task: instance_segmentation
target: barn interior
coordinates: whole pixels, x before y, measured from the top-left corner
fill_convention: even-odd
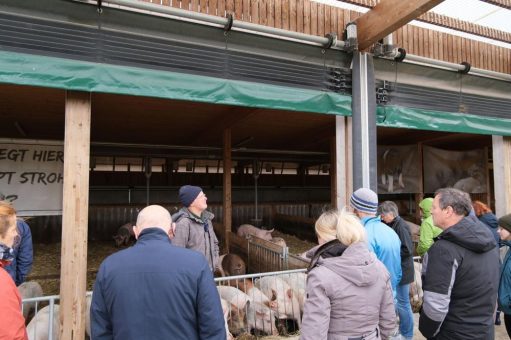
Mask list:
[[[279,230],[314,241],[312,222],[331,203],[331,188],[330,169],[332,140],[335,136],[335,116],[302,112],[265,109],[101,93],[92,93],[89,230],[89,240],[109,241],[120,225],[135,219],[138,210],[147,204],[163,204],[173,212],[179,208],[177,192],[181,185],[192,184],[201,186],[207,194],[210,208],[218,221],[222,222],[222,166],[223,130],[228,127],[232,130],[232,171],[233,231],[242,223],[250,223],[265,227],[275,227]],[[0,112],[4,118],[0,130],[0,135],[11,138],[50,140],[64,140],[65,90],[25,86],[0,85]],[[429,146],[445,150],[463,150],[484,149],[487,156],[488,193],[472,195],[486,202],[491,196],[492,181],[491,136],[475,134],[444,132],[382,127],[377,128],[377,144],[383,146],[415,145],[419,148]],[[44,243],[59,242],[61,235],[61,216],[42,216],[31,218],[34,241]],[[418,223],[417,201],[430,194],[421,189],[417,192],[381,193],[380,200],[390,199],[399,202],[401,214],[411,221]]]

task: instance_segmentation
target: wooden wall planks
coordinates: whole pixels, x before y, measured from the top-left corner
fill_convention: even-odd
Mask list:
[[[308,0],[139,0],[196,11],[224,17],[229,12],[234,14],[235,19],[278,28],[322,36],[332,32],[337,34],[341,40],[346,24],[361,16],[360,12],[346,10],[329,6]],[[465,61],[470,63],[473,67],[511,74],[511,49],[410,25],[405,25],[394,32],[394,44],[405,49],[409,53],[440,60],[457,63]],[[428,20],[449,27],[453,27],[470,32],[476,30],[471,23],[464,22],[436,14],[427,13]],[[483,35],[500,37],[501,32],[488,28],[478,27],[477,32]],[[376,0],[354,0],[350,2],[369,7],[375,6]]]

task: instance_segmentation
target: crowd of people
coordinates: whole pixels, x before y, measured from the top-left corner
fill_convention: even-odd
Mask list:
[[[331,339],[354,340],[389,339],[414,339],[414,320],[409,298],[409,289],[415,275],[413,258],[414,250],[422,257],[423,304],[420,313],[418,329],[427,339],[494,339],[494,325],[500,322],[499,313],[503,311],[506,330],[511,337],[511,252],[500,262],[499,248],[511,242],[511,214],[497,218],[485,204],[479,201],[472,202],[468,194],[453,188],[442,188],[433,197],[422,200],[419,205],[422,217],[418,247],[414,249],[409,225],[400,216],[397,205],[391,201],[379,202],[377,194],[368,188],[361,188],[352,193],[348,208],[324,212],[314,224],[319,245],[311,254],[306,286],[306,295],[300,332],[300,339]],[[94,286],[90,313],[92,339],[227,339],[221,303],[212,275],[219,258],[218,240],[212,226],[213,215],[207,211],[207,197],[200,187],[188,185],[179,189],[179,198],[184,207],[173,216],[163,207],[153,204],[140,211],[134,229],[136,244],[107,257],[100,266]],[[32,248],[29,227],[17,215],[11,204],[0,201],[0,285],[0,339],[26,339],[25,323],[20,309],[21,299],[16,287],[25,280],[32,262]]]

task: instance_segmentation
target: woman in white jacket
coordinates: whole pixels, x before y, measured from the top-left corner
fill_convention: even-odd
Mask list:
[[[304,309],[300,339],[304,340],[333,339],[337,340],[360,339],[368,340],[375,339],[388,339],[395,327],[396,317],[390,280],[390,276],[386,268],[369,250],[366,241],[365,230],[355,215],[344,211],[331,210],[322,214],[316,222],[315,228],[320,246],[314,255],[309,268],[306,292],[307,296]]]

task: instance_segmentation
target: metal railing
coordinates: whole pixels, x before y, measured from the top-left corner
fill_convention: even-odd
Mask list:
[[[244,334],[267,335],[288,335],[297,332],[300,327],[305,295],[306,275],[306,269],[297,269],[292,270],[214,278],[222,301],[226,326],[229,332],[237,336]]]

